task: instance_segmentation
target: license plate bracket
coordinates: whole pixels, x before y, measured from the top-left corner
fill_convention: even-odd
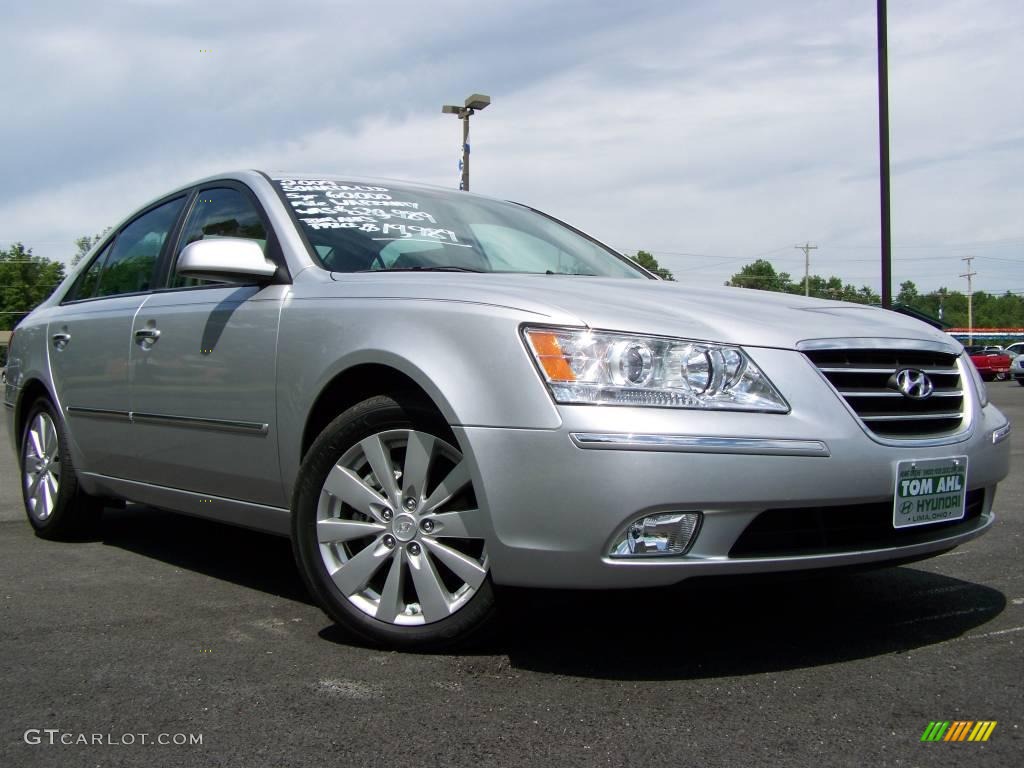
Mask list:
[[[955,456],[945,458],[902,461],[897,464],[894,494],[893,525],[896,529],[962,519],[965,513],[968,456]]]

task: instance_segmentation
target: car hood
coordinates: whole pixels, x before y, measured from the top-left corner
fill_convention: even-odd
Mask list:
[[[963,347],[948,335],[910,317],[876,307],[741,288],[691,288],[676,282],[553,275],[515,275],[496,273],[391,273],[373,274],[332,273],[333,281],[346,284],[345,295],[466,301],[510,307],[538,315],[538,322],[579,325],[593,328],[662,335],[754,346],[796,348],[801,342],[830,338],[875,338],[925,340],[939,343],[958,354]]]

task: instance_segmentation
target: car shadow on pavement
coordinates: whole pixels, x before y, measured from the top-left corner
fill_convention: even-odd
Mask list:
[[[182,568],[298,602],[314,604],[295,566],[289,540],[281,537],[207,520],[141,506],[130,505],[125,509],[105,509],[101,539],[105,545],[114,546]]]
[[[587,677],[628,680],[690,679],[753,674],[812,667],[906,651],[985,632],[979,628],[1000,614],[1007,604],[1004,594],[995,589],[909,566],[866,571],[693,579],[675,587],[654,590],[544,593],[516,589],[505,616],[502,643],[514,668]]]
[[[1007,600],[999,590],[924,570],[928,565],[871,570],[691,579],[675,587],[643,590],[564,591],[502,588],[499,592],[500,619],[487,638],[459,655],[507,655],[511,668],[547,673],[620,680],[692,679],[753,674],[817,666],[907,651],[984,632],[980,627],[1003,612]],[[107,509],[103,525],[103,543],[265,593],[306,604],[313,603],[295,567],[289,542],[284,538],[158,510],[130,506],[125,510]],[[359,646],[340,629],[328,624],[318,634],[323,641]]]

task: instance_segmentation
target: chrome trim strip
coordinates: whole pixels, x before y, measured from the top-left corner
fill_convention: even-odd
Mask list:
[[[825,373],[862,374],[894,374],[898,371],[904,368],[912,368],[912,366],[908,366],[877,368],[850,365],[846,366],[825,366],[818,369]],[[958,369],[953,368],[916,368],[921,372],[932,376],[955,375],[959,375]]]
[[[1011,423],[1008,422],[992,431],[992,441],[993,445],[998,444],[1006,440],[1010,436],[1011,430]]]
[[[872,397],[901,398],[905,396],[902,393],[897,391],[873,390],[840,390],[839,393],[845,397]],[[963,397],[964,393],[960,390],[954,391],[943,391],[932,391],[932,393],[927,399],[938,397]]]
[[[132,422],[138,422],[164,424],[175,426],[190,427],[253,434],[267,435],[270,426],[265,423],[182,416],[163,414],[132,412],[130,416]]]
[[[813,440],[678,435],[616,433],[571,433],[570,438],[578,448],[597,450],[626,450],[721,454],[776,455],[784,456],[829,457],[830,452],[825,442]]]
[[[77,406],[68,406],[66,411],[70,414],[103,418],[123,419],[131,423],[150,423],[252,434],[267,435],[270,426],[266,423],[161,414],[125,411]]]
[[[964,416],[963,412],[937,412],[935,413],[906,414],[878,415],[860,415],[859,418],[866,422],[893,421],[943,420],[948,420],[955,419],[962,420]]]
[[[95,408],[69,405],[66,409],[68,414],[74,414],[84,416],[89,416],[103,418],[123,419],[129,421],[131,420],[131,412],[112,409]]]
[[[951,344],[937,341],[914,339],[856,337],[850,338],[809,339],[798,342],[795,347],[800,351],[826,350],[837,349],[879,349],[931,351],[958,356],[961,352],[960,345],[955,343]]]

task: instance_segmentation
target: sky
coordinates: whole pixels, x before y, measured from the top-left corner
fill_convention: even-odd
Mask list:
[[[151,198],[210,173],[245,168],[399,178],[456,187],[461,124],[439,108],[476,92],[491,95],[492,105],[472,118],[472,190],[541,208],[623,251],[649,250],[685,284],[717,286],[758,257],[801,277],[805,255],[793,246],[812,242],[811,271],[879,289],[880,250],[875,5],[871,0],[632,0],[374,2],[342,0],[293,0],[287,3],[172,0],[107,0],[103,3],[36,1],[5,5],[0,26],[0,175],[0,249],[20,240],[39,255],[66,261],[74,254],[74,238],[112,226]],[[894,293],[902,280],[914,280],[920,290],[966,290],[964,256],[974,256],[975,290],[1024,292],[1024,4],[1017,0],[890,0],[888,13]]]

